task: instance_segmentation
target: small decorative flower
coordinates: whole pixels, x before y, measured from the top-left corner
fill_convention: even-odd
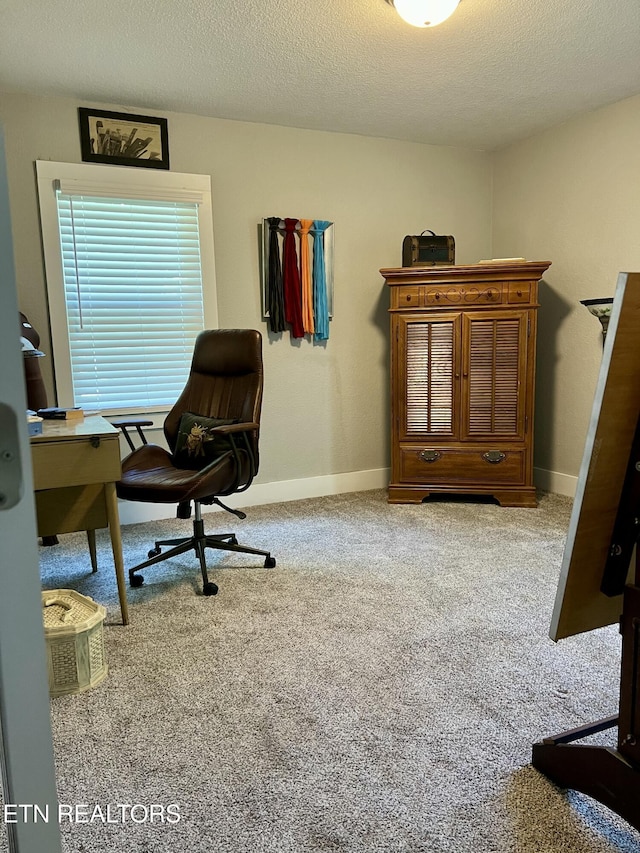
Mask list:
[[[208,429],[198,424],[194,424],[191,429],[186,441],[186,447],[189,455],[195,458],[205,455],[204,446],[205,442],[213,440],[213,436],[209,434]]]

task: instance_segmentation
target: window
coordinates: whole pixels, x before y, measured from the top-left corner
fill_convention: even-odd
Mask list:
[[[152,172],[141,174],[130,168],[38,162],[37,171],[56,385],[58,404],[109,413],[165,411],[178,398],[188,375],[195,339],[200,330],[217,326],[210,183],[208,176]]]

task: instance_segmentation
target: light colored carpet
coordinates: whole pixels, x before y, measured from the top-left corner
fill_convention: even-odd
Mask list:
[[[441,500],[421,505],[388,505],[383,490],[253,508],[244,522],[220,513],[205,516],[208,530],[235,530],[241,542],[273,551],[278,567],[264,570],[259,558],[212,553],[208,560],[221,591],[215,598],[203,598],[194,554],[146,570],[144,587],[129,590],[131,626],[121,627],[107,536],[98,534],[100,574],[91,576],[83,535],[63,536],[58,547],[40,549],[45,588],[72,587],[109,606],[105,633],[110,672],[103,684],[81,695],[51,701],[60,798],[63,803],[179,805],[180,823],[63,825],[64,852],[232,853],[407,853],[626,852],[640,850],[640,837],[626,823],[587,796],[560,791],[530,766],[532,742],[616,712],[620,642],[615,626],[553,644],[547,635],[571,504],[567,498],[542,494],[539,509],[508,509],[485,503]],[[142,561],[153,539],[189,532],[190,522],[176,520],[123,528],[126,565]]]

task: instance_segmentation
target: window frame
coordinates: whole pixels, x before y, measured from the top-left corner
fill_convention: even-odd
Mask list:
[[[202,292],[205,329],[218,328],[211,184],[211,176],[167,171],[143,170],[120,166],[36,161],[36,168],[42,242],[52,343],[52,357],[56,399],[59,406],[74,406],[70,347],[64,287],[63,265],[56,194],[59,182],[77,182],[81,185],[95,187],[97,194],[134,198],[151,199],[164,196],[176,199],[198,197],[197,206],[202,278]],[[139,406],[99,410],[105,416],[167,412],[167,406]]]

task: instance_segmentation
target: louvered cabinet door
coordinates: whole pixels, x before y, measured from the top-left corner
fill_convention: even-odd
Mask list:
[[[463,318],[462,440],[490,437],[512,440],[524,440],[526,428],[528,321],[528,311],[468,312]]]
[[[459,356],[461,315],[457,313],[444,313],[429,319],[424,316],[398,315],[396,319],[398,336],[398,379],[396,386],[399,391],[397,400],[398,436],[400,441],[438,440],[454,438],[458,433],[459,389]]]

